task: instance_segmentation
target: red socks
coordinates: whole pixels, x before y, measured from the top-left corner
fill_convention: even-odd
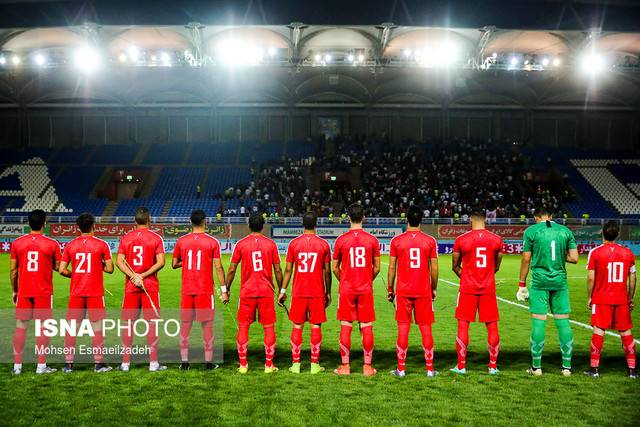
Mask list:
[[[22,328],[16,327],[14,334],[13,340],[13,344],[14,364],[22,364],[22,357],[25,345],[26,337],[26,328]]]
[[[469,341],[469,336],[468,332],[470,322],[462,320],[458,320],[458,326],[456,340],[456,349],[458,357],[458,369],[465,369],[466,365],[466,360],[467,348]]]
[[[497,362],[499,351],[500,346],[500,342],[498,330],[497,321],[493,322],[486,323],[488,338],[487,338],[489,354],[489,369],[497,369]]]
[[[290,341],[291,343],[292,359],[293,363],[300,363],[300,357],[302,341],[302,332],[303,332],[302,328],[294,328],[292,329]]]
[[[68,363],[73,363],[74,359],[74,355],[76,342],[76,337],[72,335],[65,335],[64,343],[65,351],[65,362]]]
[[[311,327],[311,335],[310,339],[311,343],[311,363],[319,363],[319,359],[321,347],[322,339],[322,329],[319,327]]]
[[[363,349],[364,355],[364,364],[369,366],[372,362],[372,356],[374,345],[374,340],[373,329],[372,325],[361,328],[362,340]]]
[[[604,336],[593,333],[592,336],[590,350],[590,365],[593,369],[599,367],[601,354],[603,346]],[[623,348],[624,346],[624,339],[623,341]]]
[[[627,335],[622,335],[621,337],[623,349],[626,357],[627,363],[628,368],[635,369],[636,360],[635,343],[631,334]]]
[[[179,336],[180,344],[180,353],[182,362],[187,362],[189,354],[189,342],[190,334],[192,326],[192,321],[181,321],[181,327]]]
[[[340,334],[340,341],[339,341],[342,364],[349,364],[351,341],[352,325],[341,325]]]
[[[46,351],[50,341],[50,337],[48,337],[43,334],[36,338],[36,345],[38,349],[37,364],[46,364],[46,357],[47,359]]]
[[[148,334],[147,335],[147,344],[150,350],[150,354],[149,359],[150,362],[158,362],[158,344],[159,340],[156,332],[155,327],[150,325]]]
[[[247,366],[247,360],[248,338],[248,333],[249,325],[245,324],[240,324],[239,327],[237,337],[237,349],[239,360],[240,366],[245,367]]]
[[[122,363],[128,364],[130,363],[131,353],[128,349],[130,349],[132,345],[133,341],[133,330],[132,321],[130,321],[129,326],[124,332],[122,336],[122,342],[124,349],[123,354]]]
[[[434,371],[434,342],[432,334],[432,328],[430,324],[426,324],[424,325],[419,325],[420,330],[422,338],[422,344],[424,353],[425,361],[425,369],[428,371]]]
[[[203,334],[204,358],[206,363],[212,362],[213,358],[213,346],[214,342],[213,329],[213,321],[205,321],[207,322],[202,322]]]
[[[265,367],[272,367],[274,366],[273,362],[274,354],[275,356],[276,337],[273,324],[269,326],[264,326],[264,337],[265,359]]]
[[[94,336],[92,339],[92,343],[94,354],[94,363],[98,364],[103,362],[104,337],[103,330],[96,330]]]
[[[406,359],[408,348],[408,337],[410,329],[410,323],[398,323],[398,334],[396,346],[397,366],[397,371],[404,371],[406,366]]]

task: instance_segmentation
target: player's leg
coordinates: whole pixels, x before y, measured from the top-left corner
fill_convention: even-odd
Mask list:
[[[130,368],[131,349],[132,347],[134,337],[133,330],[133,323],[139,317],[141,308],[141,300],[142,292],[125,292],[123,300],[122,311],[122,319],[126,326],[122,332],[122,342],[123,350],[122,361],[119,369],[124,372],[128,372]]]
[[[530,337],[530,349],[532,361],[531,368],[527,371],[529,374],[537,376],[542,375],[541,362],[542,364],[542,356],[545,340],[545,333],[546,321],[549,304],[549,293],[548,291],[531,288],[529,300],[532,323],[532,329]]]
[[[276,320],[275,305],[272,297],[265,297],[261,298],[258,298],[258,310],[259,320],[263,327],[264,331],[265,366],[264,373],[273,373],[278,371],[278,368],[274,366],[273,360],[275,355],[276,343],[276,338],[274,326]]]
[[[214,347],[214,340],[213,323],[215,315],[215,304],[213,294],[209,295],[197,295],[196,312],[196,320],[201,322],[203,337],[203,347],[205,364],[204,366],[205,370],[217,369],[218,365],[213,365]]]
[[[411,299],[403,297],[396,297],[396,308],[395,319],[397,323],[397,337],[396,346],[397,368],[391,372],[392,375],[400,377],[405,377],[406,359],[408,351],[408,342],[413,310],[413,302]]]
[[[351,338],[353,323],[357,318],[356,301],[355,302],[356,296],[352,295],[344,295],[339,292],[337,314],[337,320],[339,320],[341,324],[339,339],[340,352],[341,358],[341,365],[333,372],[339,375],[350,375],[350,360]]]
[[[495,294],[484,294],[479,296],[479,321],[485,323],[487,330],[487,339],[489,355],[489,361],[488,370],[489,374],[494,375],[499,373],[497,366],[497,362],[500,346],[500,342],[498,328],[499,313],[497,303],[497,299]]]
[[[585,374],[595,378],[599,377],[599,371],[600,359],[603,345],[605,330],[597,326],[594,326],[593,335],[592,333],[590,348],[590,370],[585,372]]]
[[[179,341],[181,362],[180,369],[183,370],[187,370],[190,368],[189,361],[189,357],[190,335],[193,323],[195,304],[195,295],[182,295],[180,305],[180,318],[181,322],[180,326]]]
[[[635,342],[632,333],[632,324],[631,313],[628,304],[614,306],[613,327],[618,330],[621,336],[622,345],[626,360],[628,369],[628,377],[634,379],[637,377],[636,372],[636,353]]]
[[[237,315],[238,325],[238,330],[236,340],[239,363],[238,372],[242,374],[246,373],[248,369],[247,355],[248,345],[248,338],[249,326],[255,321],[257,306],[257,298],[240,298],[238,302],[238,311]]]
[[[414,301],[414,310],[415,322],[419,327],[422,339],[422,345],[425,362],[425,374],[429,377],[435,377],[438,373],[434,368],[434,341],[432,333],[432,326],[434,319],[433,301],[429,296],[427,298],[416,298]]]
[[[551,311],[554,315],[554,321],[557,327],[562,359],[562,363],[561,372],[563,376],[571,376],[571,367],[573,348],[573,341],[574,337],[569,318],[570,310],[569,294],[567,289],[563,290],[551,291],[550,299],[551,307]]]
[[[148,292],[148,294],[143,293],[142,300],[142,312],[145,319],[149,324],[149,327],[147,335],[147,345],[150,349],[149,362],[149,371],[153,372],[162,371],[168,368],[164,365],[160,365],[158,358],[158,354],[159,340],[157,327],[158,323],[154,321],[158,319],[158,318],[153,307],[160,311],[160,297],[158,292]]]
[[[364,357],[363,374],[366,376],[374,376],[377,372],[372,366],[372,361],[374,346],[373,321],[375,320],[375,315],[373,293],[369,293],[360,295],[359,295],[356,303],[358,320],[362,337],[362,342]]]
[[[470,323],[476,321],[476,314],[479,308],[479,296],[466,293],[459,293],[457,299],[455,316],[458,322],[456,338],[456,349],[458,362],[456,367],[449,370],[458,374],[466,374],[466,363],[467,349],[469,342],[469,329]]]
[[[300,373],[300,358],[302,342],[302,336],[304,323],[307,319],[307,302],[310,298],[293,298],[291,302],[289,313],[289,319],[293,325],[290,337],[291,352],[292,358],[292,365],[289,369],[290,372],[298,374]]]
[[[38,354],[37,357],[37,365],[36,374],[43,374],[55,372],[58,370],[54,368],[48,367],[46,363],[46,351],[49,345],[50,339],[46,334],[42,334],[36,338],[36,346]],[[34,318],[44,321],[51,318],[53,305],[53,295],[49,296],[34,298]]]
[[[91,297],[87,298],[87,309],[88,317],[92,325],[94,335],[92,338],[92,348],[94,356],[94,372],[99,373],[107,372],[112,370],[112,368],[104,363],[103,352],[104,354],[104,333],[102,328],[104,320],[106,316],[106,309],[103,295],[102,297]]]
[[[85,316],[85,310],[87,298],[75,296],[69,296],[68,307],[66,315],[66,320],[70,322],[74,321],[77,323],[81,322]],[[71,373],[73,370],[76,342],[76,336],[70,333],[66,333],[64,338],[65,360],[65,364],[63,368],[63,373]]]
[[[321,324],[327,321],[324,297],[318,297],[316,298],[310,298],[309,305],[309,321],[311,329],[310,333],[311,363],[310,370],[311,374],[316,374],[325,370],[319,363],[322,340],[322,333]]]
[[[33,316],[33,299],[28,298],[18,297],[16,305],[16,325],[13,338],[13,344],[14,366],[12,372],[13,374],[18,375],[22,373],[22,361],[26,339],[26,333],[29,322]]]

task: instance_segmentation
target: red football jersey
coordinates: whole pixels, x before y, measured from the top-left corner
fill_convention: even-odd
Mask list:
[[[112,259],[112,255],[109,245],[104,241],[93,236],[80,236],[67,244],[62,256],[62,261],[72,264],[73,269],[70,284],[70,296],[93,297],[100,297],[104,296],[103,276],[103,262]]]
[[[280,258],[277,247],[274,241],[260,234],[251,234],[237,242],[234,248],[231,261],[236,264],[241,263],[241,285],[240,298],[265,297],[273,296],[275,288],[272,277],[273,265],[280,263]]]
[[[162,237],[146,228],[138,228],[128,233],[121,239],[118,250],[118,254],[123,254],[129,265],[135,273],[142,273],[146,271],[154,265],[156,261],[156,255],[164,252],[164,243]],[[144,279],[144,285],[148,292],[159,292],[159,286],[157,273]],[[125,288],[125,292],[142,292],[142,290],[136,286],[127,278]]]
[[[292,297],[322,297],[325,291],[324,284],[324,275],[323,268],[324,264],[330,262],[330,245],[323,239],[314,234],[304,234],[292,240],[288,247],[286,261],[294,264],[294,273]]]
[[[18,261],[18,293],[20,297],[30,298],[35,297],[50,296],[53,294],[52,275],[56,260],[61,260],[61,250],[58,242],[44,235],[35,233],[22,236],[16,239],[11,246],[11,259]]]
[[[437,243],[434,238],[424,233],[417,231],[408,231],[393,238],[390,243],[390,256],[396,257],[396,295],[410,298],[431,296],[430,260],[438,258],[437,249]]]
[[[592,296],[592,303],[597,304],[619,305],[628,303],[627,281],[629,274],[636,271],[635,264],[635,257],[630,249],[621,245],[614,243],[606,243],[597,247],[590,251],[588,259],[588,270],[595,270],[595,281]]]
[[[340,284],[339,291],[343,294],[364,294],[373,292],[372,284],[373,278],[373,257],[380,257],[380,246],[377,238],[369,233],[361,229],[352,229],[338,237],[335,242],[333,260],[341,260],[340,269]]]
[[[472,230],[461,235],[455,240],[453,251],[461,254],[462,258],[462,271],[460,281],[460,292],[472,294],[496,294],[495,277],[495,264],[497,255],[502,251],[503,243],[501,238],[487,230]]]
[[[182,295],[197,295],[201,294],[212,295],[214,291],[213,268],[213,259],[220,259],[220,245],[217,239],[205,233],[190,233],[178,239],[174,249],[173,257],[182,260]]]

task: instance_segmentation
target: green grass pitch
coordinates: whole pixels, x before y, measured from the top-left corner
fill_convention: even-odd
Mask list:
[[[354,329],[352,355],[352,377],[340,379],[329,372],[339,363],[338,337],[339,325],[335,318],[338,285],[334,282],[334,301],[328,312],[329,322],[325,325],[321,362],[327,369],[326,373],[314,376],[309,375],[308,328],[304,331],[303,374],[296,376],[287,371],[290,361],[289,336],[291,325],[278,307],[276,364],[282,371],[270,376],[262,373],[263,356],[262,329],[255,323],[250,330],[249,364],[252,368],[246,376],[236,374],[235,327],[226,310],[218,309],[226,318],[224,339],[225,363],[219,370],[206,373],[198,369],[181,373],[174,364],[164,373],[149,373],[144,365],[136,367],[129,373],[94,374],[86,364],[70,375],[35,376],[31,365],[21,377],[11,376],[9,364],[0,365],[0,424],[153,424],[322,425],[571,425],[638,425],[640,382],[625,378],[626,367],[619,339],[607,335],[603,354],[601,379],[593,380],[581,374],[588,367],[590,331],[575,324],[574,376],[566,379],[559,374],[560,355],[553,320],[547,322],[547,337],[543,360],[544,377],[527,377],[524,371],[529,365],[529,314],[525,309],[501,302],[499,377],[487,376],[486,333],[482,324],[472,324],[467,376],[461,377],[447,372],[456,363],[454,312],[457,288],[446,281],[457,282],[450,268],[450,256],[441,256],[440,262],[441,279],[436,303],[435,344],[435,364],[441,375],[436,378],[422,376],[423,358],[417,327],[412,328],[406,378],[398,380],[387,373],[395,367],[395,343],[396,329],[392,307],[386,300],[386,290],[380,278],[375,282],[377,321],[374,326],[375,338],[374,365],[380,373],[372,379],[361,376],[362,357],[359,333]],[[586,309],[584,256],[577,266],[569,266],[573,319],[589,324],[590,313]],[[498,296],[515,302],[519,257],[506,256],[499,274]],[[179,272],[166,267],[160,274],[163,307],[179,307]],[[107,296],[107,305],[118,308],[122,294],[122,275],[117,273],[105,281],[115,296]],[[56,306],[64,307],[68,290],[65,279],[55,277]],[[0,307],[11,307],[9,285],[5,280],[5,291],[0,296]],[[8,277],[8,255],[0,257],[0,277]],[[384,255],[382,273],[386,280],[387,259]],[[636,309],[633,322],[640,325],[640,317]],[[229,256],[224,256],[224,266],[228,266]],[[239,294],[235,283],[233,299]]]

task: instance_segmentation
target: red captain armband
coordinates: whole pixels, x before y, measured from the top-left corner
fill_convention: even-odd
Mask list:
[[[526,287],[526,281],[519,281],[519,287]]]

